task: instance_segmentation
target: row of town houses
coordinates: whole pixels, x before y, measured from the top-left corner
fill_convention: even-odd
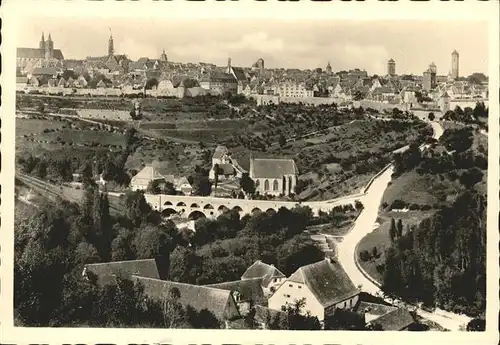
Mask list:
[[[417,76],[408,78],[393,76],[389,77],[369,76],[366,71],[354,70],[346,72],[330,73],[281,69],[275,70],[256,70],[232,66],[230,60],[227,67],[223,68],[207,64],[173,64],[145,58],[129,65],[127,74],[111,68],[101,61],[93,64],[91,68],[73,66],[73,69],[57,66],[32,68],[24,75],[17,75],[17,91],[37,90],[43,92],[89,89],[108,90],[110,95],[144,92],[148,92],[155,96],[167,96],[186,97],[185,89],[180,92],[179,88],[199,88],[194,94],[222,94],[228,92],[234,94],[242,94],[248,97],[259,95],[274,96],[285,98],[308,98],[321,97],[349,101],[361,99],[392,104],[417,103],[417,93],[422,93],[437,103],[442,96],[452,99],[488,99],[488,85],[471,84],[466,81],[451,80],[438,76],[436,88],[429,91],[423,91],[421,78]],[[190,81],[189,85],[185,84],[186,79]]]

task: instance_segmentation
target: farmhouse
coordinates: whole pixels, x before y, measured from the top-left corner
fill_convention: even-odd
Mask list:
[[[354,308],[359,298],[359,291],[353,284],[339,263],[329,259],[323,260],[300,268],[285,281],[268,300],[269,309],[281,310],[282,307],[292,303],[305,297],[305,307],[303,312],[310,312],[312,316],[316,316],[322,322],[326,316],[333,314],[337,308],[350,309]]]
[[[266,194],[278,196],[281,195],[288,195],[293,194],[297,183],[298,175],[298,170],[293,159],[258,159],[250,158],[250,170],[249,175],[255,182],[256,191],[263,195]]]
[[[220,321],[227,321],[241,318],[237,305],[230,290],[216,288],[205,286],[200,286],[175,282],[146,277],[132,276],[135,281],[143,284],[145,293],[150,297],[158,301],[163,301],[174,288],[179,292],[179,302],[185,307],[190,306],[198,312],[205,310],[209,311]]]
[[[242,316],[247,315],[252,308],[258,305],[266,306],[267,303],[262,286],[261,287],[262,279],[260,278],[253,278],[255,279],[250,279],[207,285],[207,287],[217,288],[219,289],[231,291],[239,311]]]
[[[209,172],[209,179],[213,180],[215,179],[216,169],[220,180],[225,179],[236,176],[240,178],[242,174],[242,170],[234,159],[232,159],[226,146],[218,145],[215,150],[212,159],[212,166]]]
[[[112,283],[115,283],[117,275],[121,275],[125,278],[129,278],[133,275],[139,275],[141,276],[159,279],[160,277],[155,259],[147,259],[143,260],[134,260],[89,264],[85,265],[82,274],[83,278],[90,279],[93,274],[97,278],[96,283],[99,285],[104,285]]]
[[[274,265],[270,265],[258,260],[251,265],[244,273],[241,278],[241,280],[245,280],[260,279],[261,285],[265,291],[265,293],[273,292],[286,280],[286,276],[278,269]]]

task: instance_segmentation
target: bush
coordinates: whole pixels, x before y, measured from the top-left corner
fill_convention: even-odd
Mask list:
[[[371,254],[366,250],[362,250],[364,251],[361,251],[359,255],[360,259],[364,262],[369,261],[371,258]]]

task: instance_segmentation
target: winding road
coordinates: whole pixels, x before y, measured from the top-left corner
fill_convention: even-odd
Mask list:
[[[352,281],[355,286],[361,286],[362,291],[375,295],[381,295],[381,288],[371,280],[366,277],[356,264],[356,248],[361,239],[377,228],[376,222],[380,205],[385,191],[390,181],[393,170],[393,166],[391,165],[373,181],[362,200],[364,208],[359,216],[350,232],[344,236],[342,242],[337,244],[337,258]],[[424,318],[433,321],[445,328],[453,331],[457,331],[471,319],[469,317],[452,313],[437,309],[431,313],[417,308],[417,313]],[[431,122],[434,133],[432,138],[439,139],[443,133],[443,127],[437,122]],[[421,150],[426,146],[422,145]]]

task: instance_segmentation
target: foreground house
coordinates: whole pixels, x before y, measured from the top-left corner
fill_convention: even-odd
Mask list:
[[[134,275],[139,275],[145,277],[160,279],[160,276],[157,263],[155,259],[146,259],[142,260],[132,260],[124,261],[89,264],[85,265],[82,274],[82,276],[88,280],[92,274],[97,279],[96,283],[99,285],[113,284],[116,280],[117,275],[121,275],[125,277],[130,277]]]
[[[369,326],[371,325],[380,327],[380,330],[387,331],[401,331],[408,330],[411,326],[415,324],[415,320],[407,308],[404,307],[400,308],[392,306],[384,306],[365,302],[361,302],[357,309],[358,309],[357,313],[363,313],[365,318],[366,325]]]
[[[274,293],[279,286],[286,280],[286,276],[278,269],[274,265],[270,265],[258,260],[251,265],[244,273],[241,278],[241,280],[246,280],[259,279],[262,287],[266,295]]]
[[[223,322],[241,318],[237,305],[230,290],[225,290],[217,288],[187,284],[145,277],[133,276],[134,281],[141,283],[144,287],[144,292],[151,298],[161,302],[166,298],[171,290],[175,288],[180,292],[179,302],[186,308],[190,306],[198,312],[206,310],[212,313],[219,321]]]
[[[264,291],[262,287],[262,278],[253,278],[255,279],[250,279],[206,285],[208,287],[231,291],[239,311],[242,316],[247,315],[251,309],[256,306],[263,306],[267,305],[267,300],[264,295]]]
[[[269,308],[277,310],[300,299],[305,298],[305,306],[303,312],[310,312],[311,316],[315,316],[322,322],[326,316],[332,315],[337,308],[352,309],[356,306],[359,298],[359,291],[353,284],[339,263],[333,260],[327,259],[315,263],[301,267],[284,282],[268,300]]]

